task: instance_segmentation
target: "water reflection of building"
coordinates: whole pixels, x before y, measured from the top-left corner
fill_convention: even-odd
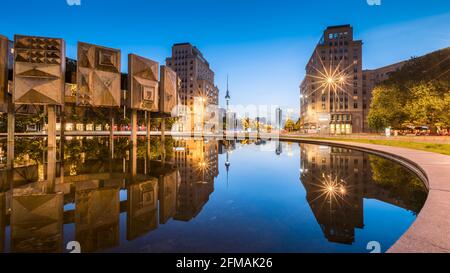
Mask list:
[[[364,164],[362,156],[358,158],[358,153],[354,154],[350,151],[324,146],[301,144],[301,169],[302,170],[301,180],[307,192],[307,199],[310,206],[327,239],[332,242],[351,244],[354,240],[354,228],[363,228],[363,201],[360,191],[366,180],[361,177],[355,177],[350,174],[364,173]]]
[[[364,198],[375,199],[411,210],[409,206],[397,198],[388,190],[373,182],[369,156],[365,153],[345,148],[322,146],[307,144],[300,144],[301,150],[301,164],[300,169],[301,175],[300,179],[307,193],[306,198],[315,217],[328,241],[346,244],[352,244],[355,239],[355,228],[364,229]]]
[[[127,221],[126,235],[129,241],[149,233],[175,216],[177,207],[177,195],[180,179],[179,173],[173,164],[150,160],[145,153],[146,147],[137,146],[138,152],[125,152],[130,148],[118,139],[115,146],[118,150],[114,159],[108,157],[108,143],[100,139],[74,138],[66,143],[64,168],[61,164],[56,164],[56,180],[54,184],[49,181],[42,162],[33,165],[17,168],[12,171],[0,171],[1,182],[9,181],[11,186],[2,187],[0,193],[0,253],[5,249],[5,232],[7,224],[11,226],[10,250],[18,252],[63,252],[63,224],[74,224],[74,239],[82,244],[82,252],[90,252],[106,250],[119,246],[119,215],[125,212]],[[126,189],[127,197],[121,201],[118,193]],[[133,169],[132,164],[138,166]]]
[[[175,143],[175,152],[174,156],[175,164],[178,168],[180,173],[180,184],[177,201],[177,210],[174,219],[178,220],[187,221],[193,218],[198,214],[209,199],[209,195],[214,191],[214,179],[218,174],[218,142],[214,140],[177,140]]]

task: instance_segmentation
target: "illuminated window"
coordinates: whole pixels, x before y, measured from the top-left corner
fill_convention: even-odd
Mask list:
[[[73,124],[74,123],[66,123],[65,128],[66,131],[72,131],[74,127]]]

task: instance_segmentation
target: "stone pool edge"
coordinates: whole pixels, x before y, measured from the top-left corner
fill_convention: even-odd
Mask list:
[[[413,223],[408,229],[387,251],[387,253],[450,253],[450,156],[429,152],[404,148],[361,143],[327,140],[316,140],[307,138],[287,136],[280,136],[280,140],[347,147],[365,151],[395,160],[415,172],[423,180],[429,191],[427,199],[422,209]]]

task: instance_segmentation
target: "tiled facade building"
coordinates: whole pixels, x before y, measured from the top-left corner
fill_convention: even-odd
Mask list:
[[[306,75],[300,85],[300,113],[303,123],[304,132],[313,132],[326,135],[333,134],[371,133],[367,118],[369,113],[373,90],[376,85],[388,79],[392,73],[402,68],[409,61],[404,61],[371,70],[362,70],[362,41],[353,39],[353,28],[349,25],[327,27],[306,67]],[[343,83],[339,83],[338,77],[329,81],[338,81],[336,91],[328,92],[327,77],[333,75],[343,75],[345,79]]]
[[[362,90],[362,41],[353,39],[353,28],[349,25],[329,26],[324,32],[311,57],[306,66],[306,76],[302,82],[300,88],[300,103],[301,115],[305,129],[313,130],[321,134],[347,134],[364,131],[363,114],[363,108],[364,104]]]
[[[178,190],[176,214],[173,219],[181,221],[188,221],[197,216],[209,199],[210,194],[214,191],[214,178],[218,176],[218,151],[219,147],[217,141],[204,141],[203,140],[178,140],[175,142],[174,159],[174,164],[180,172],[180,181]]]
[[[214,82],[214,73],[211,69],[209,64],[200,51],[194,46],[189,43],[180,43],[178,44],[174,44],[172,48],[172,56],[166,59],[166,65],[173,69],[181,79],[181,88],[179,91],[180,100],[181,104],[188,106],[193,110],[194,104],[194,100],[196,97],[205,98],[208,104],[218,105],[218,95],[219,91]]]

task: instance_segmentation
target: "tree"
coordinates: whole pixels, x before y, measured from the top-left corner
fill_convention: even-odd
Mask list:
[[[251,124],[250,120],[247,116],[247,118],[244,118],[241,120],[242,126],[245,131],[249,129],[247,128],[250,128]]]
[[[368,116],[368,120],[369,126],[377,131],[379,131],[387,127],[392,127],[398,129],[402,128],[403,125],[406,118],[406,115],[403,106],[406,101],[406,97],[404,93],[397,87],[393,85],[382,85],[375,87],[372,93],[372,100]]]
[[[286,121],[284,128],[286,130],[289,132],[291,132],[294,128],[295,124],[294,123],[289,117]]]
[[[450,57],[450,47],[445,49],[434,52],[419,58],[413,58],[409,61],[399,70],[391,74],[388,80],[378,84],[374,89],[372,93],[372,100],[368,117],[369,126],[377,131],[384,128],[389,127],[396,129],[401,129],[408,125],[428,125],[434,132],[438,128],[448,128],[450,125]]]
[[[378,156],[370,155],[368,157],[372,174],[372,181],[377,185],[384,189],[403,203],[407,209],[412,211],[416,214],[420,211],[427,197],[427,190],[422,181],[415,175],[399,164],[396,164],[389,160]]]
[[[437,129],[447,125],[445,116],[449,114],[445,112],[445,97],[441,96],[434,85],[429,83],[422,83],[413,87],[410,89],[411,98],[406,102],[405,109],[410,122],[415,125],[420,126],[425,125],[429,126],[432,132],[436,132]]]

